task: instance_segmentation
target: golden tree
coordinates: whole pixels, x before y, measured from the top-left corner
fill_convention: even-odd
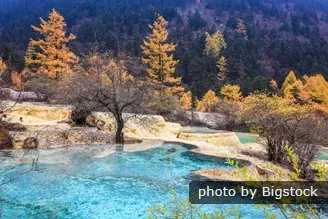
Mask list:
[[[264,94],[251,94],[243,100],[241,109],[239,112],[240,117],[255,131],[259,133],[262,137],[266,138],[268,160],[282,164],[284,164],[287,160],[286,153],[283,151],[286,144],[293,148],[299,157],[305,158],[299,163],[305,173],[319,148],[319,145],[326,145],[327,134],[328,128],[328,124],[326,119],[312,112],[311,106],[307,105],[295,104],[292,100],[275,95],[271,96]]]
[[[207,32],[205,33],[206,37],[205,42],[205,48],[204,53],[207,55],[214,57],[219,57],[220,54],[222,49],[227,47],[223,34],[219,31],[218,31],[213,34],[212,35]]]
[[[242,97],[241,90],[240,92],[240,87],[237,85],[233,85],[227,84],[223,86],[220,92],[224,97],[224,100],[227,101],[240,101]]]
[[[7,69],[7,67],[5,63],[1,57],[0,58],[0,73],[5,72]]]
[[[184,92],[181,97],[180,100],[180,104],[182,109],[185,110],[190,110],[192,107],[192,94],[189,90],[189,92]]]
[[[98,52],[93,52],[86,57],[86,60],[84,60],[90,67],[86,68],[82,65],[78,65],[76,71],[86,74],[89,78],[93,80],[98,81],[99,85],[104,86],[108,86],[113,84],[117,84],[129,82],[133,82],[134,78],[127,70],[124,60],[117,60],[113,58],[111,54],[107,53],[102,54]],[[83,69],[88,69],[84,73]],[[110,70],[110,74],[108,73]]]
[[[328,105],[328,83],[325,79],[323,75],[319,74],[314,75],[316,76],[309,77],[305,76],[303,77],[304,83],[304,89],[302,92],[301,99],[307,102],[309,101],[320,104],[324,104]]]
[[[220,81],[224,81],[226,79],[228,70],[228,65],[226,60],[224,56],[222,56],[217,62],[217,68],[218,72],[217,76]]]
[[[213,112],[218,103],[219,99],[213,90],[209,90],[203,97],[201,101],[198,101],[197,105],[197,109],[200,111],[205,112]]]
[[[25,57],[25,61],[27,66],[36,66],[40,67],[41,72],[47,77],[53,79],[59,79],[60,77],[70,75],[72,72],[71,66],[79,60],[72,51],[67,47],[67,43],[68,43],[76,38],[72,33],[67,37],[64,29],[66,25],[64,18],[57,11],[53,9],[49,16],[49,20],[47,22],[40,17],[41,23],[40,27],[32,26],[33,30],[37,32],[42,35],[42,39],[36,39],[38,40],[31,39],[29,43],[28,49]]]
[[[248,39],[247,30],[246,26],[243,20],[242,19],[238,19],[237,26],[237,32],[241,34],[243,37],[243,38],[247,40]]]
[[[302,98],[300,97],[303,96],[304,96],[303,85],[302,81],[297,79],[297,78],[294,72],[292,71],[290,71],[290,72],[286,77],[284,82],[282,86],[282,92],[285,98],[287,98],[292,100],[295,102],[300,102]]]
[[[290,99],[297,103],[299,103],[301,100],[303,95],[304,98],[304,86],[301,80],[296,80],[294,83],[287,86],[284,91],[284,97],[288,99]]]
[[[23,76],[23,75],[16,72],[13,72],[11,75],[12,89],[21,91],[22,90],[24,89]]]
[[[290,71],[288,75],[286,77],[283,84],[282,85],[282,92],[285,93],[286,88],[289,86],[294,84],[297,80],[297,78],[294,72],[295,71]]]
[[[147,70],[148,74],[148,79],[152,82],[167,84],[166,83],[178,85],[181,83],[181,78],[174,77],[175,69],[178,62],[174,58],[172,52],[175,52],[176,45],[167,43],[168,39],[168,33],[167,29],[168,22],[159,14],[154,24],[149,26],[152,32],[144,41],[141,47],[143,54],[142,61],[148,66]]]
[[[270,88],[274,90],[278,90],[278,84],[277,83],[273,78],[270,82]]]

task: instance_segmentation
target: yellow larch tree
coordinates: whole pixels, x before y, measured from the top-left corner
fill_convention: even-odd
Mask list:
[[[117,60],[113,58],[112,54],[108,53],[104,53],[95,52],[86,57],[86,60],[83,61],[89,65],[89,71],[85,72],[86,75],[91,78],[98,81],[101,86],[110,86],[108,85],[130,82],[134,81],[134,77],[129,73],[123,60]],[[79,72],[84,72],[81,69],[81,65],[78,65],[76,69]]]
[[[197,110],[204,112],[213,112],[218,103],[219,99],[214,91],[210,90],[203,96],[204,97],[200,100],[202,101],[198,101],[197,106]]]
[[[32,26],[33,30],[40,34],[42,38],[37,40],[31,39],[29,43],[28,49],[25,58],[25,62],[27,66],[36,66],[40,67],[40,72],[49,78],[54,79],[58,79],[72,74],[72,65],[76,63],[78,60],[77,56],[67,47],[67,44],[76,38],[72,33],[67,37],[65,30],[66,24],[64,18],[57,11],[53,9],[49,16],[48,22],[40,18],[41,22],[40,27]]]
[[[221,31],[218,31],[213,34],[212,35],[207,32],[205,34],[206,37],[205,42],[205,46],[204,53],[209,56],[215,57],[219,57],[220,54],[222,49],[227,47],[227,45],[225,41],[224,36]]]
[[[324,77],[324,76],[320,74],[316,74],[316,75],[310,77],[306,76],[303,77],[304,84],[303,89],[301,95],[301,99],[305,102],[311,102],[321,104],[328,105],[328,83]]]
[[[181,97],[180,100],[181,109],[186,110],[191,110],[192,106],[192,94],[189,90],[189,92],[184,92]]]
[[[143,53],[142,62],[148,66],[147,70],[148,74],[148,79],[152,82],[158,83],[179,85],[181,82],[181,78],[174,77],[175,70],[177,65],[178,61],[174,60],[173,53],[175,51],[176,45],[172,43],[168,43],[168,33],[167,29],[168,22],[159,14],[154,24],[149,26],[152,32],[149,36],[148,35],[141,46],[142,52]]]
[[[220,56],[222,57],[217,61],[216,67],[217,66],[218,73],[217,76],[220,81],[224,81],[227,78],[228,66],[227,62],[224,56]]]
[[[241,94],[240,87],[237,85],[233,85],[227,84],[223,86],[220,92],[224,97],[224,100],[227,101],[240,101],[242,97],[242,92]]]
[[[284,97],[288,99],[290,99],[297,103],[299,103],[304,95],[304,85],[302,81],[301,80],[297,80],[292,84],[288,85],[284,90]]]
[[[18,91],[22,91],[24,88],[23,77],[23,73],[20,74],[16,72],[13,72],[11,75],[11,81],[12,85],[11,88]]]
[[[7,67],[5,63],[1,57],[0,58],[0,73],[2,73],[6,71],[7,69]]]
[[[328,82],[324,77],[324,76],[320,74],[316,74],[316,75],[310,77],[305,75],[302,79],[303,83],[303,86],[299,96],[303,104],[308,104],[312,105],[313,110],[317,113],[319,113],[327,118],[328,118]]]
[[[278,84],[273,78],[270,82],[270,85],[269,85],[271,89],[276,90],[278,90]]]
[[[290,71],[288,75],[286,77],[284,82],[282,86],[282,92],[285,98],[287,98],[293,100],[294,102],[298,102],[300,101],[303,90],[303,82],[300,80],[298,80],[294,71]]]
[[[294,71],[290,71],[288,75],[286,77],[283,84],[282,85],[282,91],[284,94],[287,87],[294,84],[297,80],[297,78]]]

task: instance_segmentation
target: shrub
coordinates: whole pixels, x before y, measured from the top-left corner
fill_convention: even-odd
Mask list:
[[[281,164],[288,164],[287,152],[284,149],[285,145],[289,145],[299,158],[299,167],[301,170],[300,176],[304,178],[308,177],[310,164],[313,160],[320,146],[326,143],[326,133],[328,133],[328,119],[314,113],[311,106],[295,104],[292,100],[282,98],[277,96],[269,97],[264,94],[253,94],[246,98],[243,102],[240,114],[241,118],[248,123],[248,124],[253,130],[257,132],[267,140],[268,160]]]

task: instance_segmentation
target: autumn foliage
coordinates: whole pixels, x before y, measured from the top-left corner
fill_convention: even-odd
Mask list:
[[[172,52],[175,51],[176,45],[167,43],[168,39],[168,33],[167,29],[168,22],[159,14],[154,24],[149,26],[152,32],[146,39],[141,47],[143,54],[142,60],[147,66],[148,78],[151,82],[180,84],[181,78],[174,77],[175,69],[178,62],[173,57]]]
[[[22,74],[20,74],[16,72],[12,73],[11,75],[12,89],[20,91],[24,89],[23,77]]]
[[[215,109],[218,103],[219,99],[213,90],[209,90],[197,104],[197,110],[204,112],[213,112]]]
[[[312,106],[314,111],[322,113],[328,117],[328,83],[325,78],[321,74],[317,74],[313,76],[303,76],[302,79],[297,79],[297,78],[294,72],[290,72],[286,78],[282,86],[282,90],[284,97],[293,101],[299,104],[307,104]]]
[[[183,93],[180,99],[180,104],[182,109],[185,110],[191,110],[192,106],[192,94],[190,91],[188,92]]]
[[[309,164],[313,160],[315,155],[319,148],[319,145],[324,145],[327,140],[326,134],[328,130],[328,121],[319,115],[313,113],[311,105],[303,105],[295,103],[293,100],[277,96],[268,96],[265,94],[252,94],[244,99],[240,113],[243,120],[246,121],[252,130],[258,133],[267,140],[268,160],[282,164],[288,163],[288,157],[283,148],[287,145],[293,148],[293,149],[300,159],[300,167],[302,170],[302,177],[306,178],[308,173]]]
[[[274,80],[272,79],[270,82],[270,88],[274,90],[278,90],[278,83]]]
[[[288,75],[286,77],[284,82],[282,86],[282,92],[285,98],[292,99],[295,101],[299,101],[300,99],[300,94],[302,90],[303,85],[302,81],[298,80],[294,72],[292,71],[290,71]]]
[[[217,78],[218,76],[218,80],[223,81],[227,78],[228,66],[228,65],[227,61],[223,55],[217,62],[216,66],[218,71]]]
[[[1,57],[0,58],[0,73],[5,72],[7,69],[7,67],[5,63]]]
[[[31,39],[30,40],[25,58],[25,64],[31,68],[35,67],[40,68],[41,73],[47,77],[53,79],[58,79],[65,76],[72,74],[71,66],[79,60],[70,50],[67,46],[67,42],[68,43],[75,39],[75,35],[71,34],[67,37],[65,30],[66,24],[63,17],[55,10],[53,9],[49,16],[48,22],[41,18],[41,23],[40,27],[32,26],[33,30],[40,34],[42,38],[37,40]]]
[[[174,75],[178,61],[174,60],[173,53],[175,51],[176,45],[172,43],[168,43],[168,33],[167,29],[168,23],[161,15],[158,15],[156,20],[153,24],[149,26],[152,34],[148,35],[141,46],[142,52],[143,53],[142,62],[147,65],[148,81],[159,86],[153,92],[154,99],[151,104],[157,109],[159,105],[165,104],[165,109],[177,106],[179,105],[179,98],[186,98],[181,96],[185,90],[181,85],[181,77],[176,77]]]
[[[241,92],[240,87],[237,85],[233,85],[227,84],[223,86],[220,92],[224,97],[224,100],[227,101],[237,101],[241,100],[242,95]]]
[[[310,77],[304,76],[303,79],[303,89],[301,92],[301,98],[303,101],[316,103],[319,104],[323,104],[328,105],[328,83],[325,79],[322,74],[317,74],[315,75]]]
[[[218,31],[213,34],[212,35],[207,32],[205,33],[206,37],[205,42],[205,48],[204,53],[209,56],[215,57],[219,57],[221,50],[227,47],[224,37],[221,31]]]

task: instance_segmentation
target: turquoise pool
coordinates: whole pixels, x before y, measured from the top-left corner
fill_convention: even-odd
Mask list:
[[[320,151],[318,156],[315,158],[318,160],[326,160],[327,162],[328,158],[328,149],[324,149]]]
[[[0,170],[0,183],[9,182],[0,186],[0,208],[1,218],[106,218],[121,219],[146,218],[146,209],[155,204],[169,203],[171,199],[171,187],[175,188],[179,197],[186,198],[188,194],[188,184],[190,180],[190,175],[193,170],[213,168],[230,169],[223,161],[197,157],[188,152],[188,148],[171,144],[163,144],[161,146],[143,151],[131,152],[122,151],[122,148],[113,146],[96,146],[60,149],[48,151],[39,151],[29,152],[26,156],[21,152],[7,153],[5,158],[1,157]],[[238,207],[244,218],[263,218],[262,210],[250,205],[208,205],[202,206],[205,211],[210,211]],[[29,156],[34,158],[39,156],[39,171],[25,172],[31,169],[31,163],[21,165],[17,162],[17,157],[27,161]]]
[[[254,143],[258,143],[260,141],[260,137],[258,135],[249,133],[236,132],[237,137],[238,137],[241,144]]]

